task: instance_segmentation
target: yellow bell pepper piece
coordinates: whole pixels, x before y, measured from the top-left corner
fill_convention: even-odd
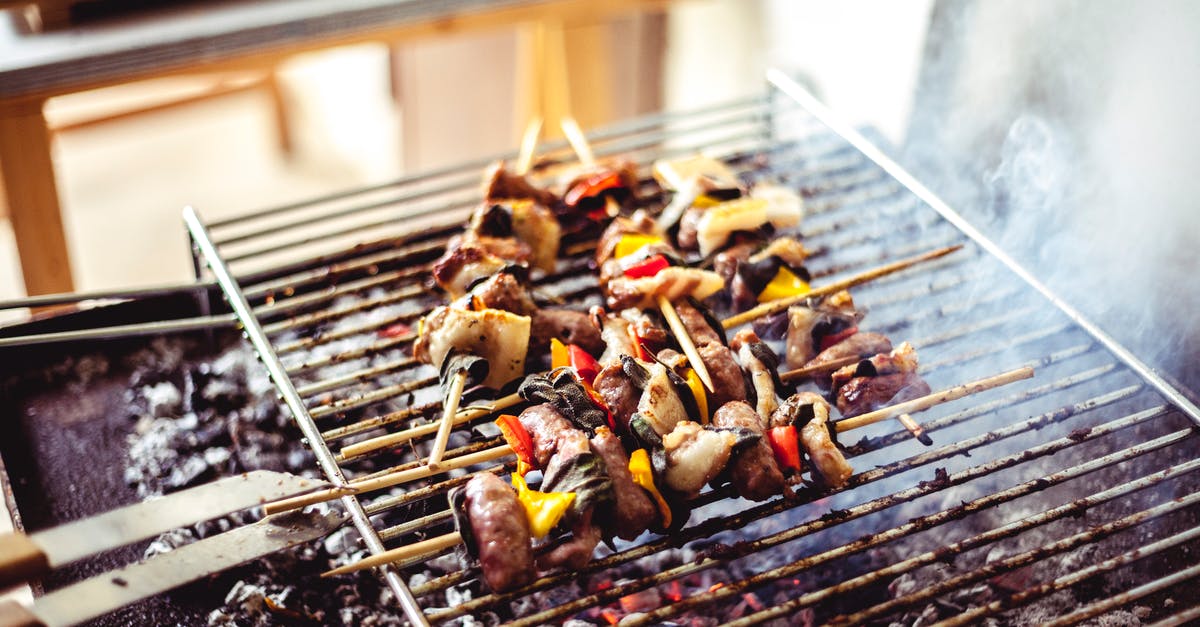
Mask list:
[[[692,368],[687,368],[685,376],[685,380],[695,399],[698,407],[699,415],[699,422],[704,425],[709,424],[709,416],[707,402],[707,398],[702,381],[696,372]]]
[[[722,204],[723,201],[714,198],[705,194],[701,194],[693,201],[692,206],[701,209],[705,209]]]
[[[783,298],[807,294],[810,290],[809,284],[785,267],[780,267],[776,275],[757,296],[758,303],[765,303]]]
[[[544,537],[557,526],[563,516],[573,503],[576,497],[575,492],[565,493],[552,492],[548,493],[531,490],[524,479],[520,474],[513,474],[512,483],[518,492],[518,499],[524,507],[529,524],[532,536],[536,538]]]
[[[569,365],[568,348],[561,341],[555,338],[551,338],[550,342],[551,362],[551,370]]]
[[[619,259],[635,253],[645,246],[658,243],[663,242],[663,238],[656,235],[634,233],[622,236],[618,241],[614,248],[614,257]]]
[[[671,509],[654,484],[652,470],[648,453],[645,449],[638,449],[633,452],[630,458],[629,469],[636,484],[649,492],[659,509],[662,519],[663,528],[670,527],[672,519]]]

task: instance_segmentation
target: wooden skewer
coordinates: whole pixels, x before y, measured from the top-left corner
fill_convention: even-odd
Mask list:
[[[462,537],[457,531],[446,534],[390,550],[322,573],[321,578],[356,572],[370,568],[387,564],[404,561],[416,557],[422,557],[454,546],[462,542]]]
[[[812,365],[782,373],[780,375],[781,380],[786,383],[796,380],[803,379],[818,374],[834,371],[842,367],[856,363],[865,358],[857,355],[852,355],[843,358],[820,364]]]
[[[435,466],[441,461],[454,425],[454,419],[457,413],[467,379],[467,371],[461,370],[453,375],[443,403],[444,411],[434,443],[427,462],[431,466]]]
[[[561,121],[561,127],[568,141],[579,158],[581,163],[585,167],[592,167],[595,163],[595,158],[590,145],[575,119],[569,116],[565,116]]]
[[[266,504],[264,508],[267,515],[292,510],[352,494],[358,494],[378,490],[413,481],[452,470],[490,461],[512,454],[513,450],[506,444],[453,458],[432,467],[427,464],[358,481],[353,481],[342,487],[319,491]]]
[[[761,317],[783,311],[795,304],[810,298],[822,297],[905,269],[920,263],[939,258],[961,249],[963,245],[956,245],[931,251],[871,269],[849,278],[813,289],[804,294],[771,301],[725,319],[722,323],[725,329],[731,329]]]
[[[340,452],[341,461],[364,455],[373,451],[394,446],[434,432],[439,429],[440,424],[431,422],[394,433],[376,437],[343,447]],[[474,407],[469,407],[456,415],[453,420],[454,426],[466,423],[513,406],[523,401],[519,394],[514,393],[499,399],[489,405]]]
[[[527,125],[523,134],[518,158],[516,163],[515,174],[522,175],[528,173],[531,167],[543,124],[543,119],[539,116],[534,116]]]
[[[1021,380],[1034,377],[1034,370],[1030,367],[1024,367],[950,388],[895,405],[859,415],[854,417],[840,420],[834,423],[839,433],[862,427],[901,415],[919,412],[940,404],[958,399],[966,396]]]
[[[898,416],[899,422],[920,442],[926,446],[932,446],[933,442],[931,438],[925,433],[923,427],[912,418],[910,414],[905,413]]]
[[[714,392],[714,386],[710,374],[701,358],[695,345],[672,303],[664,296],[658,295],[657,300],[660,310],[687,357],[691,365],[709,392]]]

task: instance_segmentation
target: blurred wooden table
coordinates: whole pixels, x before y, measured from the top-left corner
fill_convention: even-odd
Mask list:
[[[32,295],[74,290],[44,107],[49,98],[93,89],[176,75],[269,69],[295,54],[362,42],[399,43],[408,39],[551,20],[563,23],[582,23],[664,5],[663,0],[284,0],[177,3],[170,8],[111,21],[47,32],[25,33],[12,29],[0,35],[0,179],[14,230],[27,292]],[[136,186],[138,173],[129,173],[128,184]],[[0,7],[20,3],[4,0]]]

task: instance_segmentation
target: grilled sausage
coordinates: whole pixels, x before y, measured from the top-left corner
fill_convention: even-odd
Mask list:
[[[531,546],[531,534],[526,514],[513,489],[492,473],[480,473],[473,477],[465,486],[465,508],[477,546],[478,556],[485,581],[494,592],[509,591],[529,583],[534,578],[534,563]]]
[[[560,439],[571,432],[578,432],[554,406],[548,403],[543,403],[526,408],[519,416],[519,421],[530,436],[534,445],[534,457],[539,467],[546,468],[554,455],[559,451]]]
[[[759,501],[765,500],[783,492],[785,482],[766,437],[761,437],[755,444],[744,449],[734,455],[728,466],[732,482],[739,495],[750,500]],[[736,401],[721,406],[713,415],[713,423],[716,427],[733,428],[744,428],[762,436],[764,428],[764,420],[746,402]]]
[[[617,536],[627,540],[634,540],[657,519],[658,512],[654,504],[644,490],[634,482],[628,467],[629,459],[618,437],[606,428],[600,427],[590,441],[592,450],[603,460],[613,486],[614,500],[601,514],[610,524],[611,531]]]

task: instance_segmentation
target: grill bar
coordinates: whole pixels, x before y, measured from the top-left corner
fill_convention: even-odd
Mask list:
[[[835,624],[861,624],[870,618],[887,614],[898,608],[928,599],[950,590],[1016,569],[1048,557],[1069,551],[1125,530],[1200,502],[1200,492],[1167,502],[1060,540],[1052,544],[1028,551],[984,566],[974,571],[945,580],[916,593],[840,619]],[[1087,499],[1086,507],[1079,507],[1074,503],[1045,512],[1033,520],[1049,520],[1052,515],[1065,515],[1071,512],[1082,512],[1088,507],[1102,502],[1108,491]],[[1195,469],[1196,464],[1188,463],[1189,469]],[[1129,484],[1118,487],[1123,489]]]
[[[1041,584],[987,605],[972,609],[952,619],[942,621],[936,624],[941,627],[949,627],[968,624],[985,616],[993,615],[1010,608],[1070,587],[1078,583],[1136,561],[1200,538],[1200,527],[1188,530],[1151,543],[1046,583]],[[1074,624],[1124,605],[1148,595],[1200,576],[1200,565],[1196,565],[1163,578],[1116,595],[1048,623],[1047,627]]]
[[[189,207],[184,210],[184,219],[194,243],[200,250],[238,317],[243,321],[246,334],[279,390],[326,476],[338,486],[346,485],[345,477],[320,435],[265,334],[254,315],[239,286],[222,260],[197,213]],[[386,550],[354,494],[341,499],[362,539],[372,553],[377,554]],[[383,566],[384,577],[412,623],[418,625],[427,624],[420,609],[408,588],[393,569]]]

